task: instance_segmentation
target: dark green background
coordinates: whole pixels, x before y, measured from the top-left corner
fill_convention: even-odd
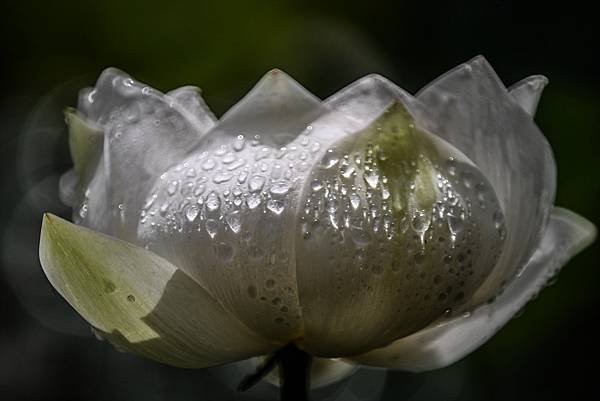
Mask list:
[[[68,213],[55,202],[55,175],[70,167],[60,112],[63,106],[74,103],[77,87],[92,84],[103,67],[116,66],[163,91],[189,83],[200,86],[208,103],[219,116],[272,67],[281,68],[322,98],[364,75],[376,71],[413,92],[448,69],[478,54],[484,54],[507,85],[537,72],[551,79],[535,118],[553,146],[559,171],[557,204],[572,209],[596,223],[600,223],[598,165],[600,145],[600,72],[597,17],[583,2],[571,1],[559,4],[494,1],[447,2],[401,1],[223,1],[219,2],[187,1],[89,1],[21,2],[0,6],[1,91],[0,96],[0,158],[2,165],[0,209],[3,255],[0,276],[0,400],[235,400],[208,371],[179,371],[115,352],[105,344],[95,341],[84,327],[55,296],[36,298],[36,292],[50,294],[36,259],[38,221],[43,210]],[[556,400],[591,398],[596,390],[598,353],[596,324],[600,302],[598,259],[599,247],[596,243],[568,264],[555,283],[528,305],[523,316],[514,320],[481,349],[452,367],[425,374],[388,373],[381,400]],[[72,337],[55,330],[64,319],[70,332],[85,334]],[[52,324],[43,323],[46,309]]]

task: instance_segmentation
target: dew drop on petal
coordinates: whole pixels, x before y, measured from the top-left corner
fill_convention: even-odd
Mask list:
[[[258,207],[261,203],[262,199],[260,195],[258,194],[251,194],[247,197],[246,202],[247,204],[249,209],[254,209]]]
[[[284,210],[284,204],[282,201],[275,199],[270,199],[267,203],[267,209],[268,209],[272,212],[278,215],[282,213]]]
[[[185,213],[186,217],[186,218],[189,222],[193,222],[195,220],[199,213],[199,209],[198,206],[194,205],[189,205],[191,206],[188,206]]]
[[[206,201],[206,206],[208,210],[212,212],[213,211],[217,210],[220,206],[221,202],[219,197],[217,193],[213,191],[207,196]]]

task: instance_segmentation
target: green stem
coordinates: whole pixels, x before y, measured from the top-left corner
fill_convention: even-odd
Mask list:
[[[252,387],[262,380],[276,365],[279,365],[280,383],[280,401],[308,401],[308,391],[310,386],[309,379],[310,367],[312,359],[310,355],[299,349],[294,344],[289,344],[276,352],[270,357],[253,373],[244,378],[238,387],[238,391],[245,391]]]
[[[311,356],[298,348],[294,344],[290,344],[278,351],[280,359],[279,367],[280,377],[280,401],[308,401],[309,377],[311,360]]]

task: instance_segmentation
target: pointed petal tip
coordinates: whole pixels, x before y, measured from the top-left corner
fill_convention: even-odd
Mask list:
[[[581,236],[576,243],[572,253],[574,255],[582,251],[593,243],[597,238],[598,231],[596,226],[590,221],[584,217],[570,210],[560,207],[554,207],[555,215],[559,216],[568,221],[579,228],[578,234]]]

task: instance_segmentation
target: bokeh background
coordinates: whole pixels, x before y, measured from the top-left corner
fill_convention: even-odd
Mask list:
[[[573,0],[566,3],[510,1],[427,2],[421,1],[217,1],[76,1],[32,2],[23,0],[0,6],[0,159],[1,167],[0,224],[2,251],[0,274],[0,400],[15,400],[172,400],[259,400],[274,396],[270,388],[261,386],[241,396],[232,389],[243,373],[243,366],[195,371],[174,369],[114,351],[108,344],[95,340],[87,326],[52,289],[43,276],[36,254],[42,212],[51,211],[68,217],[69,211],[57,201],[57,176],[70,167],[62,109],[75,103],[77,88],[93,84],[103,67],[116,66],[162,91],[188,84],[200,85],[208,103],[218,116],[240,98],[267,70],[278,66],[322,98],[369,72],[379,72],[413,93],[444,71],[480,53],[486,56],[507,85],[536,72],[551,79],[535,118],[554,148],[558,166],[557,204],[572,209],[599,225],[600,72],[597,19],[585,3]],[[557,281],[526,307],[523,316],[515,319],[481,349],[449,368],[423,374],[363,370],[339,388],[314,396],[314,400],[545,400],[590,399],[596,391],[599,359],[597,324],[600,304],[599,247],[597,243],[572,260],[560,274]]]

